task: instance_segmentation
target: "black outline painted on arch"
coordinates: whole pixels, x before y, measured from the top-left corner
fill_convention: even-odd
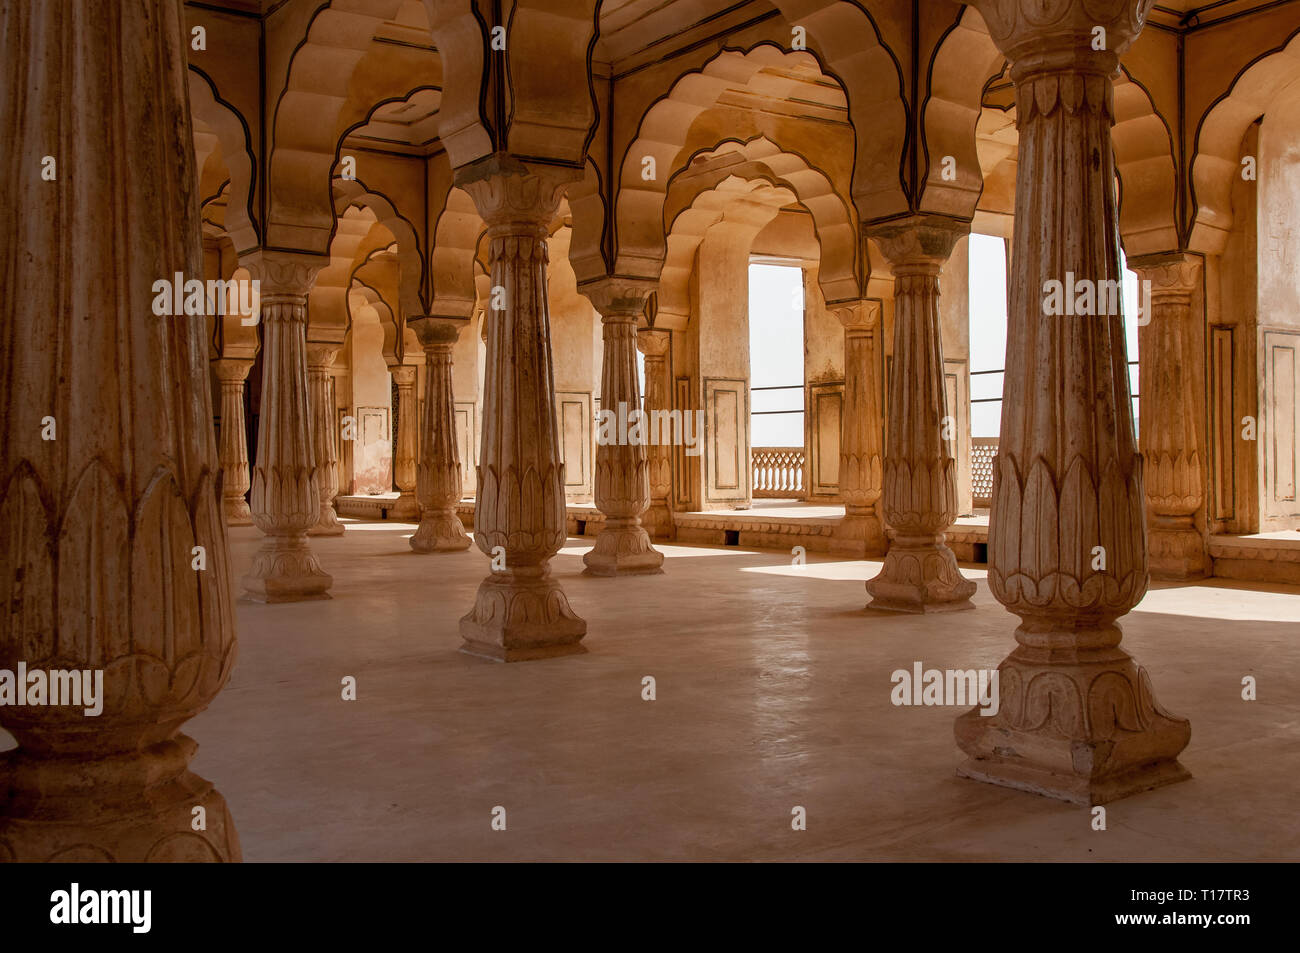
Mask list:
[[[847,222],[857,235],[861,225],[856,207],[851,201],[846,201],[827,172],[799,151],[789,149],[766,134],[760,134],[743,141],[733,136],[720,140],[711,148],[697,150],[689,157],[685,166],[670,176],[665,193],[665,203],[674,183],[690,171],[690,162],[700,155],[719,152],[722,146],[733,143],[743,147],[760,140],[768,142],[780,150],[779,155],[793,156],[801,161],[805,169],[815,172],[830,186],[830,194],[836,198],[844,209]],[[814,235],[818,244],[819,263],[823,257],[824,244],[817,215],[806,205],[798,187],[783,177],[772,172],[765,159],[747,157],[738,152],[732,152],[745,160],[746,164],[767,167],[767,173],[743,177],[745,181],[764,181],[773,186],[788,189],[796,198],[795,204],[808,213],[813,222]],[[678,218],[693,207],[700,196],[717,189],[720,180],[694,193],[689,201],[671,222],[661,221],[664,232],[665,262],[668,239]],[[861,242],[854,240],[850,275],[860,286]],[[827,300],[827,305],[839,303],[856,299]],[[819,286],[821,273],[819,268]]]
[[[1299,26],[1279,45],[1256,56],[1248,62],[1235,74],[1225,90],[1208,104],[1199,117],[1194,135],[1191,141],[1192,149],[1186,165],[1186,177],[1190,202],[1189,215],[1186,222],[1186,231],[1185,242],[1190,242],[1199,215],[1200,203],[1197,194],[1194,172],[1196,160],[1200,154],[1200,143],[1203,127],[1210,114],[1224,101],[1230,97],[1245,73],[1264,60],[1280,54],[1294,41],[1300,36]]]
[[[295,64],[299,53],[311,40],[312,30],[318,18],[326,11],[332,9],[333,0],[323,0],[308,19],[303,35],[288,57],[284,78],[284,84],[277,95],[274,108],[271,112],[270,139],[266,152],[266,170],[267,194],[266,199],[267,227],[269,231],[272,199],[270,193],[270,171],[273,166],[277,137],[279,112],[284,96],[288,93],[293,77]],[[373,21],[375,28],[370,31],[369,41],[375,40],[375,29],[384,22],[383,18],[372,14],[348,14],[353,15],[367,16]],[[337,142],[335,148],[335,165],[337,165],[337,159],[343,138],[357,126],[349,127]],[[275,251],[303,251],[300,249],[284,249],[265,245],[266,235],[260,235],[265,249]],[[326,247],[333,238],[334,231],[337,226],[337,214],[334,221]],[[371,107],[367,120],[377,106],[394,100],[389,100]],[[342,102],[347,103],[348,97],[344,96]],[[438,53],[439,61],[442,62],[442,54]],[[330,180],[331,185],[334,177],[331,175]],[[432,28],[429,33],[432,37]],[[363,53],[361,59],[367,54]]]
[[[925,73],[925,96],[918,109],[918,152],[924,159],[923,173],[919,169],[915,207],[920,210],[922,200],[928,188],[931,165],[929,149],[927,125],[928,107],[933,97],[933,79],[937,59],[950,35],[959,29],[968,9],[974,9],[963,6],[959,10],[954,21],[941,32],[933,47]],[[1006,72],[1006,60],[1003,56],[1001,69],[982,83],[980,94],[980,108],[985,108],[983,101],[991,84]],[[981,170],[979,195],[976,200],[976,211],[984,191],[983,175]]]
[[[695,74],[703,75],[705,68],[726,54],[738,54],[746,58],[759,47],[769,46],[786,56],[806,53],[813,58],[824,77],[833,79],[845,97],[846,107],[846,123],[853,132],[853,154],[851,168],[856,176],[859,134],[852,120],[852,108],[849,93],[842,79],[833,71],[829,70],[820,53],[811,49],[789,50],[774,40],[763,39],[746,48],[724,46],[697,67],[677,74],[672,80],[667,90],[650,102],[642,112],[636,127],[636,133],[629,141],[618,163],[618,176],[614,175],[611,161],[611,198],[608,217],[611,223],[612,241],[610,268],[616,263],[619,255],[618,228],[619,201],[623,188],[621,184],[622,172],[637,142],[642,140],[642,130],[648,114],[662,102],[670,100],[673,92],[688,75]],[[668,185],[680,172],[689,167],[689,157],[686,166],[670,173],[663,194],[666,198]],[[701,113],[717,107],[716,101],[713,106],[704,107]],[[852,195],[852,175],[849,188]],[[856,206],[853,217],[857,218]]]
[[[595,187],[594,194],[601,202],[601,217],[600,232],[597,238],[597,248],[602,262],[605,277],[613,277],[613,261],[607,254],[605,244],[610,232],[610,220],[609,209],[605,199],[605,185],[599,165],[593,157],[588,153],[583,169],[583,179],[585,180],[588,169],[595,174]],[[566,190],[565,198],[572,214],[571,194]],[[573,230],[575,235],[578,234],[575,220]],[[570,249],[570,260],[572,256],[572,243]]]
[[[417,248],[421,263],[417,297],[422,307],[427,309],[429,302],[425,300],[424,289],[431,279],[429,263],[425,259],[422,247],[420,230],[410,218],[400,210],[400,206],[386,193],[381,190],[369,188],[360,177],[349,180],[343,180],[335,171],[339,164],[346,138],[353,132],[368,125],[376,111],[386,105],[405,102],[418,92],[429,90],[440,93],[439,108],[440,112],[443,87],[424,84],[409,89],[404,95],[386,98],[372,104],[363,118],[343,130],[336,142],[329,183],[333,220],[326,248],[332,243],[337,232],[339,211],[333,196],[333,189],[335,180],[358,182],[366,194],[383,198],[392,207],[396,217],[410,225],[415,235]],[[384,152],[396,162],[413,161],[427,162],[427,157],[416,157]],[[427,224],[427,207],[421,217]],[[423,178],[427,185],[427,167]]]
[[[403,361],[405,356],[405,320],[400,315],[400,305],[396,310],[380,291],[367,282],[357,277],[356,272],[365,267],[376,256],[389,250],[385,247],[371,252],[349,272],[347,285],[344,286],[347,321],[346,333],[351,336],[354,326],[353,317],[349,297],[354,283],[370,291],[384,306],[392,318],[392,325],[395,331],[397,357]],[[373,307],[374,302],[366,302]],[[381,326],[385,323],[381,316]]]
[[[264,239],[262,225],[254,209],[254,200],[259,179],[259,162],[252,149],[250,128],[245,118],[237,108],[221,96],[214,81],[201,67],[191,64],[187,68],[207,83],[212,93],[214,102],[231,112],[239,121],[244,133],[244,150],[249,159],[250,167],[250,179],[246,207],[250,225],[260,244]],[[225,164],[229,172],[229,161]]]
[[[1120,70],[1127,78],[1129,83],[1141,90],[1151,110],[1151,114],[1157,117],[1165,127],[1169,144],[1169,156],[1173,172],[1173,189],[1172,216],[1174,232],[1180,245],[1185,245],[1186,239],[1180,227],[1180,173],[1177,149],[1177,144],[1172,127],[1155,105],[1154,98],[1149,88],[1133,76],[1132,72],[1121,64]],[[1123,179],[1119,157],[1115,156],[1116,177],[1121,185],[1117,199],[1118,209],[1122,211]],[[1112,153],[1114,153],[1114,146],[1112,137]],[[1122,241],[1123,236],[1122,231],[1120,235]]]
[[[483,42],[482,50],[483,56],[478,101],[480,123],[487,133],[492,151],[495,152],[503,148],[505,129],[498,129],[496,124],[505,122],[505,117],[500,112],[497,101],[493,103],[495,119],[489,118],[487,98],[491,94],[495,100],[500,100],[493,90],[492,77],[492,61],[495,51],[491,47],[491,34],[493,27],[498,25],[507,26],[498,22],[501,18],[500,0],[492,0],[492,6],[494,22],[490,24],[482,13],[478,0],[471,0],[471,13],[480,25],[480,31]],[[507,46],[506,52],[508,61],[508,41],[509,31],[506,27],[504,33]]]
[[[432,224],[429,243],[430,255],[430,296],[426,304],[426,308],[433,308],[436,301],[436,291],[433,286],[431,260],[433,250],[438,247],[437,235],[439,226],[443,218],[448,212],[448,201],[453,191],[460,191],[468,196],[478,218],[481,226],[476,234],[472,248],[468,250],[474,265],[483,266],[478,254],[478,250],[487,231],[487,227],[477,211],[477,207],[469,193],[453,181],[443,199],[441,207]],[[457,248],[460,252],[466,250]],[[487,269],[483,267],[485,274]]]
[[[347,181],[336,175],[331,177],[330,184],[334,221],[327,250],[331,247],[336,236],[340,216],[349,208],[354,206],[367,209],[375,215],[376,223],[384,226],[393,237],[393,244],[401,248],[401,240],[378,214],[375,209],[363,200],[371,197],[382,199],[393,209],[395,219],[404,223],[410,228],[415,239],[416,254],[420,262],[421,272],[417,286],[417,298],[422,308],[427,310],[428,303],[423,296],[423,286],[428,267],[422,247],[420,230],[400,209],[390,196],[381,190],[371,188],[359,177]],[[359,195],[351,197],[345,196],[336,199],[333,195],[334,183],[338,181],[356,183],[363,190]],[[346,202],[340,210],[339,202]]]

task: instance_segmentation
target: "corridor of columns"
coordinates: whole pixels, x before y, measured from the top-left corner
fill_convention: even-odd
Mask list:
[[[1295,238],[1300,209],[1300,2],[1163,0],[656,0],[156,0],[126,8],[5,3],[3,13],[7,165],[3,371],[4,628],[0,632],[0,860],[45,860],[1300,860],[1295,808],[1300,694],[1300,295]],[[3,677],[22,668],[102,671],[103,713],[23,704]],[[1112,835],[1089,838],[1094,806],[1111,810]]]

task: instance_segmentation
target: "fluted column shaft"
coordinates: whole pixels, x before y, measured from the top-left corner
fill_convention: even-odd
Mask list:
[[[943,220],[918,218],[874,230],[873,235],[892,265],[895,282],[894,350],[883,474],[882,510],[893,536],[881,572],[866,585],[873,598],[870,607],[899,611],[926,612],[968,609],[976,585],[961,575],[954,555],[946,544],[944,532],[956,516],[955,464],[944,436],[946,414],[939,309],[939,272],[965,228]]]
[[[453,385],[453,348],[460,329],[427,317],[416,324],[425,353],[425,406],[418,461],[416,497],[421,509],[420,525],[410,541],[411,548],[418,553],[465,551],[471,544],[455,508],[462,496],[461,464],[456,436]]]
[[[227,524],[231,526],[252,525],[252,516],[246,496],[250,487],[250,477],[244,404],[245,383],[253,362],[249,360],[222,359],[213,362],[213,368],[219,382],[221,395],[221,426],[218,456],[222,478],[222,508]]]
[[[609,425],[599,427],[595,463],[595,503],[606,519],[593,547],[583,558],[589,574],[602,576],[662,573],[663,555],[655,550],[640,518],[650,505],[649,469],[646,442],[652,438],[650,422],[641,418],[640,439],[636,436],[635,422],[642,414],[637,367],[637,323],[653,285],[626,279],[604,279],[581,288],[602,315],[603,347],[601,398],[601,415]]]
[[[0,270],[6,277],[0,308],[0,413],[5,435],[0,444],[0,603],[0,670],[38,672],[71,672],[98,702],[63,685],[56,693],[0,706],[0,721],[18,746],[0,755],[0,862],[239,860],[239,845],[225,802],[211,784],[188,770],[196,745],[180,729],[224,687],[237,653],[227,540],[221,512],[204,315],[153,313],[154,281],[204,280],[191,122],[186,105],[186,29],[180,0],[133,4],[0,3],[0,55],[7,80],[0,99],[6,185],[0,192]],[[41,179],[43,155],[57,160],[56,179]],[[206,830],[192,829],[195,807],[206,812]]]
[[[262,547],[255,555],[251,569],[242,581],[247,597],[261,602],[284,602],[326,598],[333,579],[322,570],[308,542],[307,531],[317,523],[320,513],[320,490],[308,393],[306,351],[307,297],[312,281],[325,262],[308,256],[264,252],[248,260],[247,266],[261,284],[261,310],[263,374],[257,457],[252,476],[252,508],[255,525],[266,535]]]
[[[307,345],[308,385],[313,447],[317,468],[317,480],[319,491],[319,510],[317,520],[308,530],[308,535],[329,536],[343,535],[345,526],[339,519],[333,505],[339,492],[337,439],[334,398],[334,380],[331,369],[341,346],[314,342]]]
[[[883,493],[884,438],[879,376],[882,365],[879,340],[881,307],[879,301],[862,301],[848,307],[838,308],[835,313],[844,327],[845,371],[844,407],[841,417],[840,490],[845,507],[845,516],[836,528],[835,549],[859,556],[878,556],[886,553],[887,541],[879,504]]]
[[[393,516],[398,519],[419,519],[420,507],[416,500],[417,466],[419,432],[418,407],[415,396],[416,392],[417,368],[413,365],[402,365],[391,366],[390,371],[397,388],[397,432],[394,450],[394,483],[400,495],[393,509]]]
[[[1153,577],[1184,580],[1206,576],[1210,568],[1204,522],[1207,496],[1203,402],[1205,365],[1203,313],[1192,309],[1203,276],[1200,257],[1173,255],[1129,260],[1129,264],[1143,283],[1149,283],[1151,312],[1146,323],[1139,327],[1141,397],[1139,443],[1144,458],[1150,568]]]
[[[989,585],[995,597],[1020,618],[1016,648],[1000,667],[1000,710],[990,718],[971,710],[956,721],[957,741],[970,758],[959,770],[968,776],[1082,803],[1099,803],[1188,776],[1175,759],[1191,733],[1186,721],[1167,715],[1154,700],[1148,677],[1119,646],[1122,632],[1115,622],[1140,600],[1148,585],[1142,464],[1135,445],[1122,315],[1115,292],[1121,277],[1111,127],[1114,120],[1113,80],[1121,53],[1136,38],[1149,3],[1068,0],[1045,12],[1038,0],[978,0],[994,40],[1009,58],[1016,87],[1019,136],[1016,218],[1011,280],[1000,447],[995,466],[989,540]],[[1092,306],[1061,311],[1059,290],[1070,282],[1069,295],[1092,293]],[[1098,26],[1105,30],[1107,49],[1092,48]]]
[[[675,535],[672,516],[672,449],[668,443],[660,440],[651,442],[646,449],[650,504],[640,521],[653,538],[670,539]],[[669,412],[672,408],[672,386],[668,356],[671,343],[671,331],[640,328],[637,332],[637,347],[644,356],[645,390],[643,408],[648,418],[652,420],[654,412]]]
[[[587,624],[572,612],[561,586],[551,577],[549,563],[565,541],[564,469],[559,458],[546,279],[548,227],[567,183],[577,177],[576,170],[528,166],[507,157],[493,156],[458,172],[457,181],[473,198],[488,227],[492,297],[504,306],[488,309],[482,438],[475,517],[475,542],[484,555],[505,561],[480,584],[473,610],[460,621],[465,652],[501,661],[521,661],[585,651],[580,642]]]

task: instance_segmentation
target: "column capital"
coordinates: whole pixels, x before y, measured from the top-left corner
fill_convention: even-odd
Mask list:
[[[577,285],[578,291],[587,297],[604,321],[619,319],[626,320],[629,316],[635,319],[643,313],[649,295],[657,290],[658,282],[652,279],[624,276],[606,276]]]
[[[1011,63],[1014,80],[1035,72],[1066,70],[1112,74],[1118,69],[1119,58],[1139,35],[1155,0],[960,0],[980,11],[995,44]]]
[[[472,197],[481,216],[490,229],[525,226],[544,227],[553,218],[566,187],[583,176],[580,168],[547,165],[523,161],[506,153],[495,153],[455,171],[455,184],[463,189]]]
[[[408,364],[396,364],[389,367],[390,374],[399,387],[412,386],[416,383],[417,366]]]
[[[639,328],[637,332],[637,349],[648,358],[661,358],[667,354],[671,341],[670,332],[666,330],[646,328]]]
[[[1178,252],[1147,255],[1128,259],[1127,265],[1143,280],[1151,282],[1152,298],[1175,295],[1190,295],[1200,287],[1204,264],[1202,256]]]
[[[882,302],[878,299],[863,299],[832,306],[830,308],[846,331],[868,331],[879,328],[882,310]]]
[[[326,369],[333,365],[338,353],[341,349],[341,344],[329,342],[307,342],[306,347],[306,359],[309,368],[320,369]]]
[[[898,269],[918,267],[937,269],[948,260],[957,241],[970,233],[970,223],[940,216],[916,215],[868,226],[864,229],[868,237],[874,240],[897,274]]]
[[[470,323],[470,317],[435,315],[418,315],[408,317],[406,323],[415,333],[422,346],[426,348],[440,344],[455,344],[461,333]]]
[[[259,249],[239,259],[241,264],[260,285],[260,292],[262,299],[277,295],[304,297],[309,293],[318,273],[329,265],[329,257],[296,252],[282,252]]]
[[[214,372],[219,380],[223,382],[241,382],[246,380],[254,361],[250,359],[241,359],[223,358],[210,362]]]

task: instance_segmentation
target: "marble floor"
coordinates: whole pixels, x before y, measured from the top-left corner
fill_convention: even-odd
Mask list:
[[[501,666],[459,654],[458,619],[469,607],[488,562],[476,549],[456,555],[416,555],[408,549],[408,524],[349,522],[346,537],[312,540],[334,583],[331,601],[269,606],[239,602],[240,658],[227,689],[185,729],[201,746],[193,766],[227,797],[248,861],[597,860],[1300,860],[1300,589],[1226,582],[1157,587],[1125,622],[1125,644],[1151,672],[1160,703],[1192,721],[1192,740],[1182,759],[1194,779],[1108,805],[1108,830],[1093,831],[1088,809],[958,778],[952,708],[892,706],[890,674],[897,669],[994,667],[1012,647],[1013,618],[991,598],[981,569],[965,568],[980,583],[974,612],[914,618],[866,612],[863,584],[879,564],[810,555],[802,567],[780,552],[665,545],[665,575],[616,580],[584,577],[580,557],[591,542],[573,539],[552,564],[576,612],[588,621],[587,655]],[[255,528],[232,530],[235,577],[242,575],[260,539]],[[1241,700],[1241,679],[1249,673],[1258,679],[1258,701]],[[341,679],[357,681],[357,700],[341,700]],[[642,701],[642,678],[655,678],[656,700]],[[807,830],[790,827],[795,806],[806,809]],[[506,808],[506,831],[491,829],[495,807]]]

